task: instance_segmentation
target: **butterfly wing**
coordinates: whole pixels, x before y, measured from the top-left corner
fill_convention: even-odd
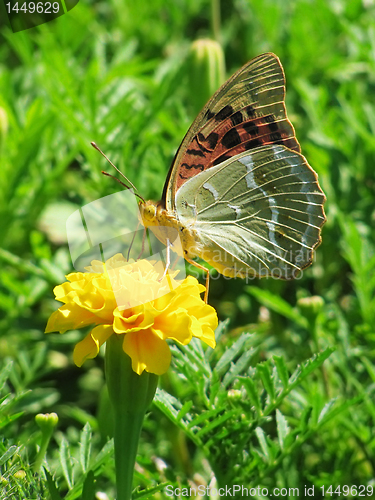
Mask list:
[[[200,257],[226,276],[253,276],[291,279],[312,262],[314,248],[320,243],[320,229],[325,220],[323,205],[325,197],[319,186],[316,175],[302,155],[281,145],[266,145],[238,155],[199,173],[185,182],[176,193],[176,209],[180,223],[194,233],[194,239],[189,251],[193,256]]]
[[[285,78],[281,64],[277,56],[271,53],[266,53],[255,58],[240,69],[214,94],[193,123],[187,133],[176,155],[165,184],[163,195],[164,206],[170,211],[175,210],[175,195],[184,183],[193,176],[243,152],[248,151],[265,144],[280,144],[298,152],[300,148],[295,136],[293,127],[287,118],[284,100],[285,96]]]

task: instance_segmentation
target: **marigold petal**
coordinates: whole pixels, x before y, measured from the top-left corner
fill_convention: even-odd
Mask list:
[[[193,336],[199,338],[211,347],[213,348],[216,346],[216,342],[214,332],[218,325],[218,320],[216,312],[214,308],[206,304],[203,304],[190,309],[189,312],[192,318],[192,328],[191,328]]]
[[[46,328],[44,333],[49,333],[58,331],[59,333],[63,333],[69,330],[80,328],[96,323],[95,315],[88,311],[83,310],[78,308],[73,308],[69,305],[62,305],[59,309],[52,313],[52,314],[48,320]]]
[[[124,336],[123,349],[132,359],[132,370],[141,375],[144,370],[157,375],[162,375],[168,370],[171,359],[171,354],[170,349],[166,341],[162,340],[149,329],[136,332],[132,332],[128,333]]]
[[[96,273],[78,272],[74,272],[65,276],[67,280],[71,283],[78,281],[87,281],[91,280],[94,276],[99,276],[102,274],[100,273]]]
[[[153,330],[161,339],[171,339],[176,341],[183,345],[187,344],[191,341],[192,335],[190,332],[191,320],[190,316],[187,313],[186,309],[178,308],[177,310],[165,311],[160,314],[155,319]]]
[[[160,312],[166,309],[174,309],[181,307],[188,309],[197,304],[202,304],[203,302],[199,294],[206,289],[194,278],[189,275],[182,283],[181,285],[171,292],[161,297],[154,301],[154,307]]]
[[[144,305],[143,305],[127,310],[122,310],[116,309],[113,313],[114,318],[113,325],[114,331],[117,333],[126,333],[135,331],[144,330],[148,328],[154,324],[154,320],[155,314],[153,309],[150,305],[147,307]]]
[[[88,359],[95,358],[99,352],[100,348],[113,333],[112,325],[99,325],[92,330],[86,337],[75,346],[73,354],[73,360],[75,364],[79,367]]]
[[[206,325],[202,325],[198,319],[192,316],[192,326],[191,328],[192,332],[192,336],[198,338],[205,343],[214,349],[216,347],[216,343],[214,330],[210,326]]]
[[[205,324],[202,328],[202,334],[200,338],[200,340],[204,342],[212,348],[216,348],[216,344],[215,333],[213,329],[206,325]]]

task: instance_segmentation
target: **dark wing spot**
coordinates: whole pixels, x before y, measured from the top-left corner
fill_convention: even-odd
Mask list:
[[[238,133],[235,128],[232,128],[224,135],[221,142],[223,146],[227,148],[228,149],[230,149],[236,146],[241,143],[241,139]]]
[[[209,146],[212,150],[215,149],[216,146],[218,141],[219,136],[217,133],[213,132],[211,132],[208,136],[206,140],[207,143],[208,141]]]
[[[214,160],[213,165],[217,165],[221,163],[230,158],[232,157],[229,155],[224,154],[220,156]]]
[[[263,144],[261,140],[259,139],[254,139],[245,143],[245,149],[248,150],[253,149],[262,145]]]
[[[263,118],[267,123],[274,122],[275,120],[275,116],[272,114],[270,114],[263,117]]]
[[[186,152],[191,155],[196,156],[204,157],[205,156],[203,152],[200,150],[192,149],[188,149]]]
[[[258,134],[259,129],[257,125],[255,123],[251,122],[247,122],[243,124],[243,127],[246,132],[252,136],[254,136]]]
[[[194,137],[193,141],[195,140],[196,143],[200,150],[204,152],[210,152],[210,150],[209,150],[202,145],[202,141],[203,142],[206,140],[204,135],[200,132]],[[203,153],[202,156],[205,156]]]
[[[246,113],[249,118],[253,118],[256,117],[256,113],[252,105],[250,105],[246,107],[245,110]]]
[[[276,132],[278,129],[278,124],[274,122],[272,122],[268,124],[268,126],[271,131],[272,132]]]
[[[233,114],[233,110],[232,106],[228,105],[227,105],[219,111],[215,116],[215,120],[218,121],[222,121],[224,120]]]
[[[208,108],[207,111],[205,113],[204,117],[208,120],[209,120],[215,116],[215,113],[211,112]]]
[[[200,169],[202,172],[204,169],[204,165],[202,164],[192,164],[190,165],[186,163],[184,163],[180,166],[183,168],[188,169],[186,170],[191,170],[192,168],[196,169]]]
[[[278,126],[276,122],[275,124],[276,117],[272,114],[271,114],[263,117],[264,121],[269,124],[270,125],[268,125],[271,131],[275,131],[278,130]]]
[[[243,119],[243,117],[241,111],[238,111],[230,117],[231,121],[234,127],[235,126],[239,124],[242,123]]]
[[[278,142],[282,141],[282,137],[280,132],[274,132],[270,134],[270,138],[272,142],[278,143]]]

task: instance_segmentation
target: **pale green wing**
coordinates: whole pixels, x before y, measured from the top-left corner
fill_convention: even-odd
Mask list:
[[[194,239],[197,243],[189,248],[189,255],[200,257],[226,276],[253,276],[291,279],[312,262],[314,248],[320,243],[320,229],[325,220],[323,206],[325,197],[319,186],[316,175],[302,155],[283,146],[275,145],[266,145],[241,154],[194,176],[181,186],[176,195],[176,212],[181,225],[195,232]]]

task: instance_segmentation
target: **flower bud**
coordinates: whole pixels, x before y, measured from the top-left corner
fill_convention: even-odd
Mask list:
[[[208,39],[200,39],[193,42],[190,48],[188,76],[190,85],[190,94],[194,101],[195,111],[198,113],[207,101],[223,82],[225,78],[225,65],[224,54],[221,45],[216,41]]]
[[[52,432],[52,431],[57,424],[58,422],[58,415],[55,413],[52,413],[48,414],[40,414],[36,415],[35,420],[35,421],[43,433]]]
[[[14,477],[17,479],[21,479],[21,480],[25,478],[26,476],[26,472],[22,469],[21,469],[16,472],[15,473],[13,476]]]
[[[33,467],[34,472],[39,472],[43,461],[45,457],[49,442],[52,436],[54,429],[58,422],[58,415],[55,413],[51,413],[49,414],[40,414],[36,415],[35,420],[41,431],[41,436],[40,447],[36,458]]]
[[[315,322],[318,315],[322,309],[324,305],[324,301],[322,297],[318,296],[311,296],[309,297],[305,297],[298,299],[297,304],[299,308],[304,315],[308,320],[310,324]]]

